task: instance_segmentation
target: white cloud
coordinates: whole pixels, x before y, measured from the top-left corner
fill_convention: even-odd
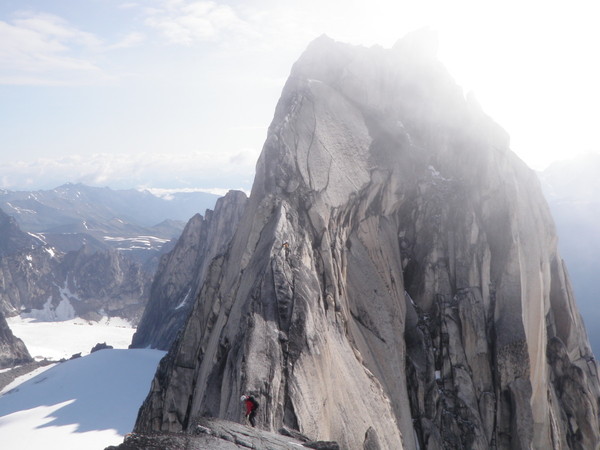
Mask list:
[[[56,40],[56,42],[68,42],[87,47],[100,46],[103,42],[93,34],[79,30],[71,25],[64,19],[55,15],[42,12],[20,12],[15,15],[13,23],[16,27],[34,32],[48,40]]]
[[[0,67],[3,71],[8,69],[32,72],[41,72],[55,70],[81,70],[86,71],[98,69],[90,61],[73,57],[67,54],[68,49],[65,35],[60,36],[56,34],[59,29],[53,29],[51,34],[45,34],[38,29],[41,24],[38,20],[35,28],[28,28],[25,24],[15,25],[0,21]],[[57,25],[48,22],[47,25]]]
[[[126,2],[119,5],[118,6],[119,9],[130,9],[137,8],[141,6],[139,3],[135,2]]]
[[[0,21],[0,84],[19,85],[85,85],[112,82],[116,77],[110,74],[97,63],[100,54],[109,51],[137,46],[146,39],[144,34],[137,32],[128,32],[118,41],[112,44],[106,42],[94,34],[77,28],[59,16],[43,12],[23,11],[14,14],[11,21]]]
[[[248,189],[239,187],[237,188],[189,188],[171,189],[149,188],[137,187],[141,190],[146,190],[152,193],[153,195],[167,199],[172,199],[174,193],[190,193],[201,192],[213,194],[217,195],[222,196],[226,195],[230,190],[239,190],[245,192],[248,197],[251,193]]]
[[[86,82],[92,80],[96,81],[107,78],[101,69],[89,58],[85,56],[85,50],[98,47],[103,43],[92,34],[81,31],[70,25],[60,17],[44,13],[21,12],[11,23],[0,21],[0,84],[45,84],[50,85]]]
[[[146,37],[143,33],[137,32],[129,32],[120,40],[114,44],[107,47],[108,51],[109,50],[124,48],[128,48],[135,47],[145,41]]]
[[[99,153],[91,156],[70,155],[55,159],[41,158],[31,162],[18,161],[5,163],[0,166],[0,188],[12,190],[46,189],[53,188],[66,182],[79,182],[94,186],[110,186],[114,188],[121,188],[204,189],[215,189],[219,190],[233,188],[247,190],[251,186],[255,163],[258,158],[258,151],[244,149],[237,152],[197,152],[177,154],[169,153],[146,153],[124,154]]]
[[[250,32],[251,28],[249,24],[241,18],[237,12],[230,6],[210,1],[198,1],[188,2],[181,0],[164,0],[160,8],[155,8],[148,10],[147,25],[158,30],[171,43],[186,45],[190,45],[196,42],[215,41],[226,37],[230,38],[232,34],[245,34]]]

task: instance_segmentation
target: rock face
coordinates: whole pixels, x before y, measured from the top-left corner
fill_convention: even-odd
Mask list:
[[[15,220],[0,210],[0,312],[6,315],[13,315],[19,312],[21,306],[43,305],[46,300],[47,289],[51,287],[54,281],[53,274],[56,265],[52,258],[53,252],[38,238],[21,230]]]
[[[600,441],[598,417],[599,383],[597,370],[556,244],[555,229],[535,175],[510,151],[508,135],[464,95],[435,57],[435,39],[426,33],[409,36],[390,50],[357,48],[322,37],[312,43],[294,67],[280,99],[260,158],[249,204],[227,252],[213,260],[184,330],[160,365],[135,427],[138,432],[189,432],[201,415],[241,421],[240,394],[251,393],[259,400],[258,425],[271,432],[285,426],[315,438],[339,442],[341,448],[439,448],[597,448]]]
[[[183,327],[205,279],[210,262],[215,257],[224,253],[235,231],[247,203],[247,196],[242,191],[231,191],[218,200],[214,211],[208,210],[204,217],[198,214],[191,218],[186,226],[175,248],[162,258],[153,282],[147,307],[132,341],[132,348],[155,348],[163,350],[169,349],[178,333]]]
[[[75,315],[94,320],[99,319],[101,314],[126,318],[135,323],[139,322],[147,302],[151,276],[143,270],[140,265],[115,250],[93,251],[84,246],[79,251],[67,253],[61,260],[61,273],[60,286],[64,286],[60,291],[62,302],[68,300],[73,307]]]
[[[33,361],[25,345],[21,340],[14,336],[7,323],[3,314],[0,311],[0,369],[7,368],[22,364],[25,364]]]
[[[23,314],[42,320],[64,320],[78,316],[96,320],[103,314],[125,317],[135,322],[139,320],[147,301],[150,276],[142,270],[139,264],[133,262],[112,248],[97,252],[84,245],[80,250],[63,254],[47,244],[39,237],[22,231],[13,219],[0,210],[0,305],[0,312],[9,315]]]
[[[0,236],[3,236],[0,240],[0,258],[12,255],[26,248],[30,248],[40,244],[40,240],[32,235],[22,232],[20,228],[14,219],[7,215],[4,211],[0,209]]]

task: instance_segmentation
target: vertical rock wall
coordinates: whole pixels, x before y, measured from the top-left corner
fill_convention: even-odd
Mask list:
[[[223,197],[218,199],[214,211],[207,210],[204,218],[198,214],[191,218],[173,250],[163,257],[153,280],[148,304],[132,341],[132,348],[143,348],[147,347],[168,350],[183,326],[195,302],[207,272],[210,261],[217,255],[224,253],[242,216],[247,200],[246,195],[240,191],[230,191]]]
[[[392,49],[350,47],[323,37],[313,42],[295,65],[281,97],[259,162],[252,194],[228,251],[213,260],[185,329],[160,366],[137,422],[137,431],[178,431],[191,429],[201,415],[241,420],[240,394],[250,392],[260,400],[259,425],[272,431],[286,426],[318,439],[339,441],[343,448],[364,448],[377,441],[382,448],[595,448],[599,442],[598,399],[600,392],[597,372],[556,245],[554,226],[534,174],[510,151],[508,135],[467,98],[435,58],[435,39],[426,34],[408,36]]]
[[[33,361],[25,345],[22,340],[14,336],[7,323],[4,315],[0,311],[0,369],[9,368],[13,367],[17,365],[24,364]]]

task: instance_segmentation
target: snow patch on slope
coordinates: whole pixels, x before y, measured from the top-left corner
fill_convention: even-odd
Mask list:
[[[18,214],[35,214],[38,213],[34,210],[28,209],[13,205],[12,203],[8,202],[5,204],[12,209]]]
[[[15,389],[20,385],[29,380],[37,376],[55,366],[57,364],[52,364],[50,365],[42,366],[17,378],[3,388],[0,392],[0,397],[5,394]]]
[[[27,318],[35,319],[39,321],[67,321],[75,318],[76,314],[74,309],[68,298],[63,297],[60,302],[55,308],[52,304],[52,297],[49,297],[43,306],[43,309],[32,309],[30,312],[22,313],[22,317]]]
[[[170,241],[170,239],[161,238],[154,236],[139,236],[131,238],[132,237],[118,237],[104,236],[104,241],[112,244],[113,245],[119,245],[116,250],[124,251],[140,249],[144,250],[163,247],[161,246]]]
[[[64,450],[100,449],[121,443],[124,436],[133,429],[138,409],[146,395],[158,363],[165,353],[157,350],[102,350],[87,356],[59,364],[16,386],[0,396],[0,440],[2,447],[13,450],[51,449]]]
[[[67,283],[65,280],[65,284],[63,287],[59,287],[59,291],[62,299],[64,299],[68,301],[71,300],[75,300],[79,302],[82,300],[76,295],[78,294],[71,292],[68,286],[67,287]],[[76,284],[74,279],[72,283]]]
[[[181,302],[180,304],[175,307],[175,310],[178,310],[186,305],[189,298],[191,291],[191,287],[187,292],[184,298]]]
[[[44,359],[59,360],[63,358],[67,359],[77,353],[87,354],[95,344],[105,342],[115,348],[128,348],[135,330],[124,318],[105,318],[99,322],[89,321],[79,318],[58,322],[50,322],[40,321],[30,318],[17,317],[7,318],[7,322],[14,335],[22,339],[33,357],[39,360]]]

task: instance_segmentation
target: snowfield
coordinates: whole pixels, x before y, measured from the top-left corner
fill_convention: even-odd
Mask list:
[[[140,406],[147,394],[158,363],[166,352],[146,349],[116,349],[98,351],[93,354],[40,369],[37,373],[24,376],[7,386],[0,394],[0,441],[2,449],[15,450],[48,449],[72,450],[103,449],[110,445],[116,445],[122,442],[124,436],[132,430]]]
[[[97,323],[78,318],[54,322],[46,321],[40,321],[34,318],[23,318],[18,316],[7,318],[7,322],[14,335],[23,340],[33,358],[39,360],[46,358],[52,360],[67,359],[77,353],[88,354],[95,344],[105,342],[115,348],[128,348],[135,330],[128,321],[120,318],[105,318]]]
[[[35,318],[12,317],[6,320],[15,335],[23,340],[34,358],[55,360],[66,359],[77,353],[87,355],[95,344],[105,342],[116,350],[104,350],[76,359],[40,368],[15,380],[0,392],[0,448],[10,450],[54,449],[71,450],[103,449],[108,446],[121,443],[125,434],[132,430],[139,408],[149,390],[151,381],[159,361],[166,352],[154,350],[126,350],[136,329],[126,320],[118,318],[105,318],[99,322],[91,322],[80,318],[51,322],[41,321]]]

